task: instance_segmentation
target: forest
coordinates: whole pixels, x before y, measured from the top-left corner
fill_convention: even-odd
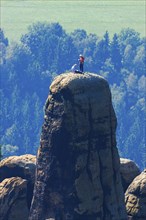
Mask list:
[[[98,74],[104,77],[109,83],[112,95],[112,99],[118,122],[117,131],[117,146],[119,151],[120,157],[129,158],[136,162],[142,171],[146,166],[145,125],[145,88],[146,79],[145,75],[146,69],[146,38],[139,35],[141,34],[130,28],[122,29],[119,34],[115,34],[111,37],[107,30],[102,38],[94,34],[88,34],[84,29],[77,29],[68,34],[59,23],[36,22],[30,26],[27,31],[21,38],[19,42],[9,43],[9,39],[5,35],[4,30],[0,29],[0,98],[0,147],[2,151],[0,157],[4,158],[13,155],[32,154],[36,154],[37,150],[39,146],[41,129],[43,123],[44,111],[44,105],[49,92],[49,87],[55,76],[65,72],[69,72],[72,65],[78,62],[79,53],[85,55],[85,64],[84,66],[85,72],[90,72]]]

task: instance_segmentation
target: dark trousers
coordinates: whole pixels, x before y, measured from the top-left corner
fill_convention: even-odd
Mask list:
[[[80,71],[83,72],[83,63],[80,63]]]

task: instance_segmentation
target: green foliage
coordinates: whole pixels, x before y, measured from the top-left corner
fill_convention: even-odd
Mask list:
[[[5,37],[4,32],[0,27],[0,43],[2,43],[6,46],[8,46],[8,38]]]
[[[126,46],[130,44],[135,50],[140,44],[140,33],[137,32],[133,29],[129,28],[125,28],[123,29],[122,29],[119,35],[119,39],[121,47],[122,52],[124,51]]]
[[[59,23],[36,23],[29,27],[28,32],[23,35],[19,44],[7,45],[5,57],[5,62],[1,63],[0,89],[1,103],[0,116],[1,120],[0,131],[0,135],[2,147],[2,153],[3,157],[11,155],[18,155],[26,153],[31,153],[36,154],[39,143],[41,128],[43,121],[43,107],[49,91],[49,87],[54,77],[55,76],[70,69],[73,64],[78,62],[78,56],[81,52],[85,57],[85,71],[97,73],[105,77],[108,81],[111,88],[113,104],[115,109],[118,121],[117,136],[117,143],[121,156],[129,158],[135,161],[142,169],[146,166],[145,139],[145,88],[146,78],[144,74],[146,57],[145,53],[146,45],[146,38],[141,39],[138,33],[128,28],[121,31],[120,35],[114,34],[112,41],[107,30],[101,39],[94,34],[89,34],[84,30],[78,29],[68,35]],[[7,38],[3,34],[3,39]]]
[[[117,34],[114,34],[113,41],[111,43],[111,62],[112,62],[114,66],[116,71],[119,72],[120,72],[122,66],[121,62],[122,58],[120,51],[120,47],[119,45],[118,38]]]
[[[18,151],[18,147],[17,146],[13,146],[9,144],[5,145],[2,145],[1,148],[2,153],[4,158],[7,157],[17,155],[19,155]]]
[[[0,64],[6,63],[5,62],[6,56],[6,52],[8,44],[8,40],[7,37],[6,39],[3,31],[0,27]]]

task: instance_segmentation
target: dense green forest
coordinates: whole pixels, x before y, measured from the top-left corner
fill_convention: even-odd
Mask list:
[[[146,52],[146,38],[141,38],[139,33],[132,29],[128,28],[121,30],[120,34],[115,33],[111,40],[107,30],[103,37],[99,37],[94,34],[87,34],[85,30],[78,29],[68,35],[59,23],[35,23],[29,27],[27,33],[21,37],[20,42],[9,44],[9,39],[4,35],[4,30],[0,29],[0,65],[1,69],[0,82],[0,91],[1,101],[0,116],[1,120],[0,125],[0,135],[2,150],[2,156],[5,157],[12,155],[19,155],[29,153],[36,154],[39,145],[41,128],[43,122],[44,108],[44,104],[48,95],[50,84],[55,76],[62,73],[70,70],[71,66],[77,62],[79,53],[82,53],[85,57],[85,71],[99,74],[106,78],[110,85],[114,108],[118,119],[117,136],[117,144],[121,157],[129,158],[133,160],[143,169],[146,165],[145,128],[145,90]]]

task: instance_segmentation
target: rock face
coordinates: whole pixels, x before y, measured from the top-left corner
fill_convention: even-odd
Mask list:
[[[146,168],[140,175],[135,178],[128,188],[125,194],[125,199],[127,212],[129,216],[131,216],[130,220],[145,220],[146,218]]]
[[[18,156],[11,156],[2,160],[0,163],[0,182],[4,180],[5,178],[16,177],[18,177],[17,176],[32,182],[34,182],[35,171],[36,167],[36,156],[28,154],[24,155]]]
[[[12,156],[5,159],[0,162],[0,219],[3,220],[28,220],[28,215],[31,202],[32,198],[34,184],[34,180],[36,164],[36,158],[34,155],[26,154],[28,155],[16,156]]]
[[[140,174],[140,170],[138,166],[135,163],[135,162],[129,159],[124,158],[120,158],[120,169],[122,180],[122,184],[125,192],[126,190],[133,180],[134,178]]]
[[[63,220],[127,220],[126,212],[124,202],[124,196],[121,183],[120,170],[120,162],[115,139],[116,119],[111,100],[111,95],[108,84],[103,78],[94,74],[77,74],[70,73],[60,75],[55,79],[50,87],[50,93],[47,100],[45,108],[45,120],[42,129],[41,140],[37,158],[37,168],[34,194],[30,213],[29,220],[44,220],[48,219]]]
[[[29,208],[28,210],[27,201],[27,196],[26,198],[27,192],[27,181],[19,177],[11,177],[13,178],[8,178],[4,180],[0,183],[0,219],[3,220],[28,220]]]

